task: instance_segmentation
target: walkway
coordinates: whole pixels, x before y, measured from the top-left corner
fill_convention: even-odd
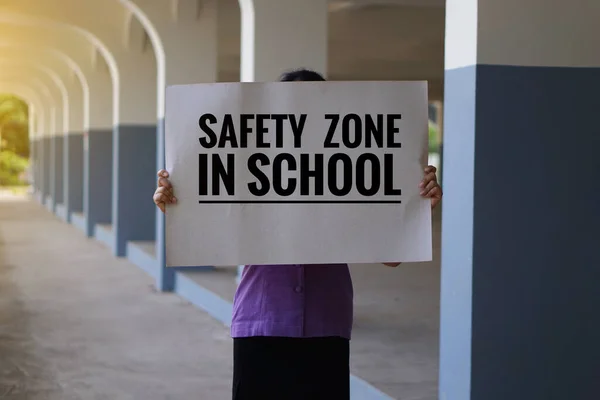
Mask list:
[[[227,329],[209,316],[175,295],[155,293],[152,280],[144,272],[125,261],[116,259],[96,241],[88,240],[76,229],[59,220],[36,204],[5,196],[0,201],[0,398],[12,400],[159,400],[226,399],[230,397],[231,347]]]
[[[219,267],[218,272],[185,272],[188,282],[195,282],[221,298],[206,308],[216,319],[174,294],[161,294],[154,291],[153,279],[145,272],[124,259],[115,259],[99,241],[88,239],[74,226],[66,224],[37,204],[0,192],[0,398],[15,400],[164,400],[230,399],[231,345],[227,324],[230,317],[230,303],[235,287],[235,268]],[[353,373],[394,398],[404,400],[437,400],[437,387],[439,312],[439,262],[407,265],[392,270],[379,265],[355,265],[351,267],[355,288],[355,324],[352,344],[351,367]],[[382,399],[373,395],[353,376],[353,399]],[[434,258],[439,261],[439,221],[435,221]]]

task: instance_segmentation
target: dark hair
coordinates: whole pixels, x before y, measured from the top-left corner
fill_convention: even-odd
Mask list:
[[[304,81],[325,81],[324,77],[318,73],[314,71],[305,69],[298,69],[292,71],[286,72],[281,75],[280,80],[281,82]]]

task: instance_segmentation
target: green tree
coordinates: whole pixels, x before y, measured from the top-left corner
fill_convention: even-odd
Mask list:
[[[29,129],[28,125],[29,121],[28,108],[27,104],[19,98],[13,95],[7,94],[0,94],[0,149],[10,150],[23,157],[29,157]]]
[[[23,183],[23,178],[28,165],[28,160],[30,153],[28,121],[29,123],[28,107],[26,103],[16,96],[9,94],[0,94],[0,185],[18,185]]]
[[[438,139],[437,128],[435,124],[430,121],[429,126],[429,153],[438,153],[439,151],[439,146],[440,144]]]
[[[18,156],[13,152],[4,150],[6,151],[0,151],[0,186],[15,186],[24,184],[25,179],[24,175],[29,164],[26,158]]]

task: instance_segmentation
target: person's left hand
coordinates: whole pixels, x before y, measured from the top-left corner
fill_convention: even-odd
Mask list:
[[[437,169],[433,166],[429,165],[424,170],[425,176],[419,186],[420,190],[420,196],[431,199],[431,209],[435,208],[439,203],[443,195],[441,188],[437,181],[437,177],[436,175]],[[402,263],[382,263],[389,267],[396,267]]]
[[[437,172],[436,167],[430,165],[424,169],[425,175],[422,181],[419,186],[420,190],[420,196],[431,199],[431,209],[435,208],[441,200],[443,195],[441,188],[437,181],[436,171]]]

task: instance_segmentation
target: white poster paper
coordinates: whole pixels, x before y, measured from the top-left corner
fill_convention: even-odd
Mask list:
[[[429,261],[432,257],[431,220],[430,202],[420,196],[419,185],[427,157],[428,131],[427,82],[274,82],[270,83],[222,83],[172,86],[167,88],[165,127],[166,149],[166,167],[170,174],[178,204],[166,206],[166,258],[168,266],[268,264],[302,264]]]

